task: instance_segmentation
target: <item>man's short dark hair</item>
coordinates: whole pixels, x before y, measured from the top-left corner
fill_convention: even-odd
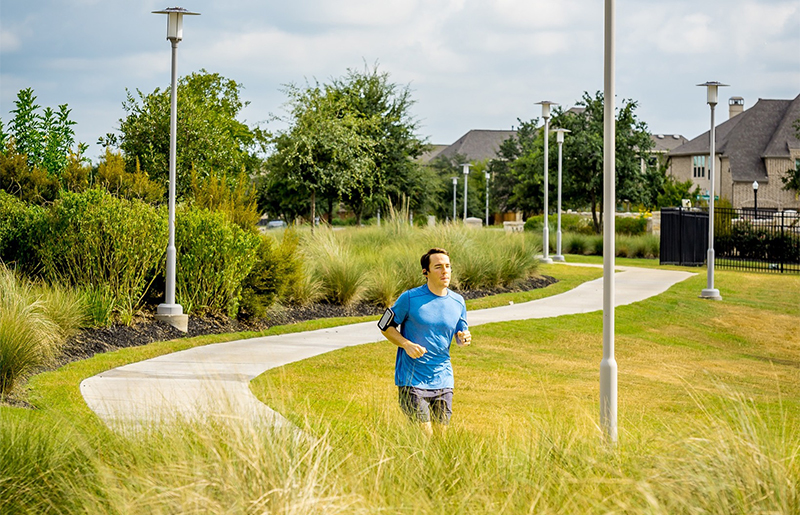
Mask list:
[[[430,261],[430,257],[435,254],[443,254],[449,257],[449,253],[445,249],[439,248],[431,248],[427,253],[422,256],[420,261],[423,271],[429,271]]]

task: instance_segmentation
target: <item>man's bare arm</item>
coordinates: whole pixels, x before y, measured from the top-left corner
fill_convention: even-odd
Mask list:
[[[407,339],[394,327],[389,326],[385,331],[382,331],[383,336],[387,338],[391,342],[397,346],[405,350],[409,357],[416,359],[426,353],[426,349],[422,346],[415,343]]]

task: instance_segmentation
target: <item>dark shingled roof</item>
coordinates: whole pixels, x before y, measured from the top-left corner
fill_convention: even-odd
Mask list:
[[[456,155],[465,156],[468,161],[482,161],[495,158],[497,151],[502,143],[508,138],[516,136],[516,131],[512,130],[471,130],[454,143],[441,151],[438,155],[450,158]]]
[[[716,127],[716,153],[730,159],[732,180],[737,182],[768,181],[764,157],[790,157],[789,148],[800,148],[800,143],[797,139],[792,125],[800,116],[800,95],[793,100],[772,100],[760,99],[753,107],[726,121]],[[669,152],[670,156],[702,155],[709,153],[709,131]]]
[[[688,142],[688,139],[679,134],[651,134],[651,139],[654,143],[653,152],[667,152]]]

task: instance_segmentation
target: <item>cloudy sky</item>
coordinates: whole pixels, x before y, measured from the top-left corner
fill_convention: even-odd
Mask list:
[[[507,129],[540,114],[539,100],[550,100],[571,107],[584,93],[603,89],[603,3],[599,0],[272,0],[183,0],[182,7],[202,13],[184,20],[184,40],[179,44],[178,71],[181,76],[203,68],[242,83],[249,105],[242,115],[247,123],[279,130],[270,114],[282,114],[282,85],[342,76],[347,70],[378,62],[396,83],[410,85],[415,99],[414,114],[421,122],[421,134],[434,143],[451,143],[470,129]],[[727,119],[727,98],[742,95],[748,108],[760,98],[795,98],[800,91],[800,0],[617,0],[617,97],[639,101],[638,113],[653,133],[679,133],[692,139],[709,127],[704,88],[694,86],[710,79],[732,85],[722,91],[718,120]],[[127,89],[148,92],[170,85],[170,54],[165,17],[150,12],[174,5],[145,0],[0,0],[0,118],[7,123],[18,90],[32,86],[42,106],[70,105],[78,139],[90,144],[89,158],[100,154],[97,138],[117,128]]]

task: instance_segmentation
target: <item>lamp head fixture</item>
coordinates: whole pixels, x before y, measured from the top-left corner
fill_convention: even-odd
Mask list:
[[[557,136],[557,143],[563,143],[565,134],[571,132],[570,130],[561,128],[557,128],[552,131],[555,132]]]
[[[165,14],[168,16],[167,21],[167,39],[176,42],[182,40],[183,18],[184,15],[200,15],[200,13],[188,11],[188,10],[181,7],[174,7],[152,12],[154,14]]]
[[[705,86],[707,89],[707,103],[713,106],[718,103],[718,87],[725,87],[729,86],[729,85],[714,81],[709,81],[703,84],[699,84],[696,86]]]
[[[541,105],[542,107],[542,117],[546,119],[550,118],[550,106],[553,105],[559,105],[558,103],[550,101],[540,101],[542,102],[537,102],[536,105]]]

